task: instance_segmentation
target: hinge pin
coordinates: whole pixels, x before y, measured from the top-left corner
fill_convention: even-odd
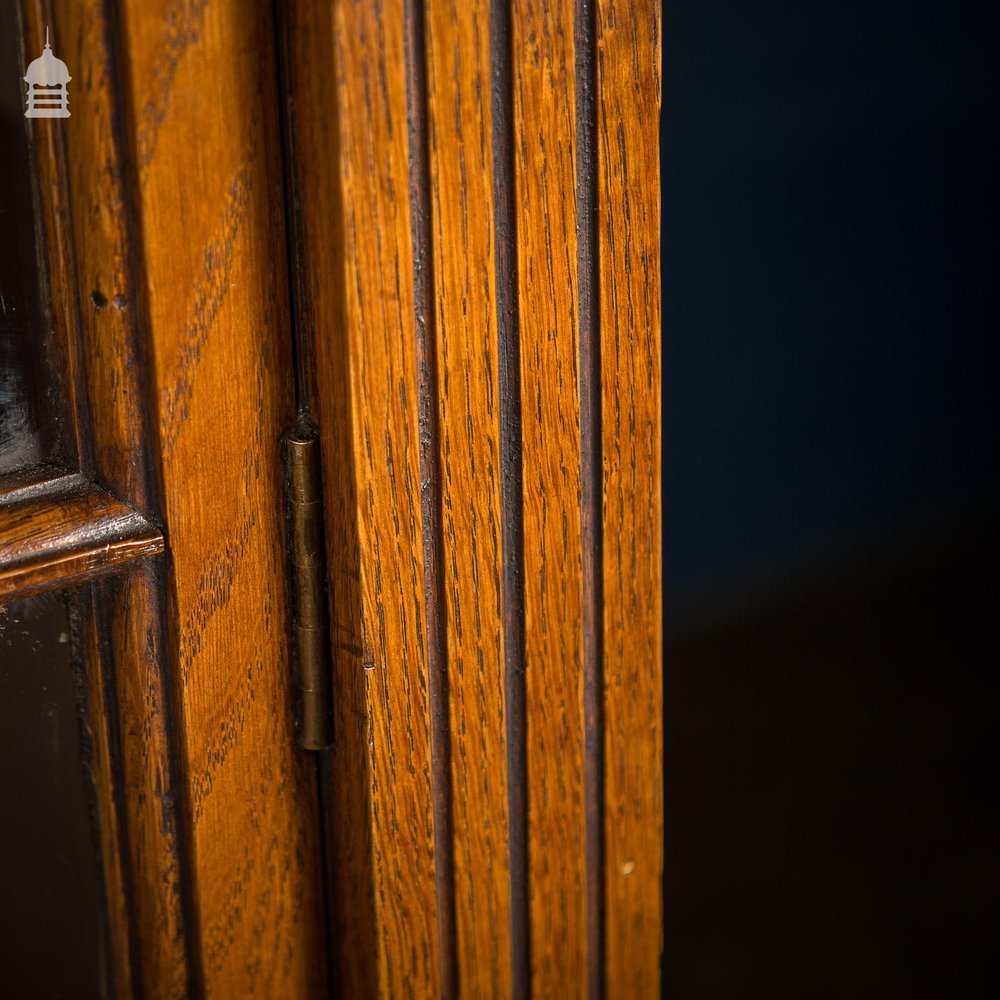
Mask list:
[[[293,431],[284,438],[290,551],[294,608],[293,641],[297,675],[299,744],[305,749],[320,750],[329,747],[333,741],[330,652],[325,577],[326,573],[319,441],[314,433]]]

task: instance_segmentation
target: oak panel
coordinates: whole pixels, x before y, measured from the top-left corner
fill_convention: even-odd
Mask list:
[[[658,178],[648,123],[628,139],[633,173],[598,174],[593,148],[597,125],[609,116],[592,99],[605,26],[589,3],[523,4],[511,11],[513,45],[499,61],[485,6],[439,4],[372,11],[337,3],[332,31],[337,92],[336,113],[323,116],[320,92],[329,90],[325,41],[301,42],[312,68],[295,59],[295,113],[303,258],[301,319],[316,350],[314,416],[339,471],[353,454],[353,472],[326,483],[331,534],[331,591],[345,678],[353,668],[354,602],[362,604],[362,660],[371,667],[392,653],[433,673],[442,648],[447,661],[458,983],[464,991],[503,995],[522,988],[514,969],[524,949],[512,926],[514,889],[531,898],[531,989],[539,994],[615,991],[623,925],[639,937],[627,946],[644,959],[625,982],[654,991],[658,973],[660,854],[659,755],[658,313],[653,298],[657,229],[647,229],[644,318],[615,314],[632,263],[620,253],[632,222],[599,209],[613,196],[619,206],[655,204]],[[504,533],[504,502],[490,471],[502,467],[502,397],[518,399],[523,489],[523,534],[506,559],[523,560],[529,847],[527,885],[505,885],[496,861],[513,866],[509,845],[490,839],[497,824],[511,823],[501,785],[519,748],[505,748],[500,737],[508,714],[499,671],[512,636],[502,635],[503,612],[521,614],[498,593],[506,558],[491,532]],[[405,925],[383,905],[382,811],[401,802],[432,815],[441,796],[426,768],[384,770],[374,751],[363,800],[373,812],[379,981],[387,985],[413,945],[429,947],[431,882],[438,878],[437,917],[444,931],[441,869],[446,855],[397,901],[409,921],[417,893],[424,892],[423,926]],[[424,752],[433,727],[416,730],[430,701],[408,671],[391,679],[380,706],[371,670],[366,713],[355,707],[341,719],[355,730],[367,724],[374,749],[394,734],[386,719],[404,717],[412,754]],[[627,79],[634,59],[656,24],[612,21],[623,78],[602,93],[634,121],[657,103],[655,78]],[[628,800],[625,832],[643,851],[612,869],[619,880],[649,870],[635,897],[624,898],[603,865],[622,845],[606,839]],[[500,301],[496,247],[515,252],[516,302]],[[352,596],[353,537],[349,510],[357,497],[361,598]],[[631,528],[646,532],[642,566],[621,561]],[[515,151],[513,178],[496,169],[496,129]],[[422,504],[399,482],[399,440],[408,444],[405,476],[420,477]],[[341,162],[338,194],[326,191],[316,158]],[[515,186],[515,217],[507,221],[487,180],[492,172],[504,199]],[[304,4],[308,22],[322,40],[330,29],[320,5]],[[520,354],[520,370],[505,371],[498,354],[511,335]],[[360,858],[362,844],[336,838],[336,858]],[[623,714],[648,727],[648,740],[626,735]],[[583,230],[594,245],[578,246],[577,228],[592,212],[598,229]],[[646,654],[636,666],[618,648],[626,640]],[[436,939],[445,976],[451,959],[446,936]],[[646,453],[623,473],[619,455],[641,449]],[[320,228],[330,221],[342,225],[343,247]],[[337,399],[350,388],[354,418],[347,420]],[[578,176],[578,143],[588,144],[589,166]],[[646,366],[641,383],[630,365],[634,355]],[[373,654],[373,634],[395,640]],[[588,303],[581,302],[577,274],[586,279]],[[439,633],[436,603],[443,590],[444,616]],[[427,620],[407,632],[410,612]],[[412,842],[392,846],[413,860]],[[492,21],[506,30],[502,4]],[[433,654],[420,661],[422,640]]]
[[[335,3],[333,33],[337,69],[343,206],[345,314],[349,336],[360,549],[363,663],[366,669],[374,890],[378,940],[378,985],[383,995],[435,996],[440,983],[435,879],[421,513],[413,281],[406,119],[407,104],[402,11],[343,1]]]
[[[660,419],[660,205],[656,133],[660,103],[660,6],[640,0],[599,0],[598,11],[597,128],[603,486],[603,582],[605,765],[606,984],[609,997],[658,997],[660,985],[662,858],[662,683]]]
[[[153,421],[153,455],[171,556],[166,598],[168,654],[176,664],[176,701],[195,924],[193,949],[208,996],[310,996],[325,989],[319,837],[312,764],[295,749],[288,680],[288,600],[283,535],[279,437],[295,420],[284,248],[273,29],[269,6],[244,3],[185,4],[162,1],[122,6],[122,57],[128,74],[124,112],[132,144],[144,285]],[[146,704],[139,688],[129,700],[137,718]]]
[[[430,203],[436,355],[436,390],[440,427],[437,458],[441,472],[442,585],[445,593],[457,943],[458,985],[462,996],[505,996],[510,994],[510,904],[503,619],[501,576],[500,445],[495,281],[492,129],[490,105],[490,48],[488,3],[456,1],[429,5],[425,27],[427,101],[426,140],[430,153]]]
[[[420,423],[409,168],[407,67],[412,68],[412,40],[408,59],[402,8],[386,11],[366,5],[298,0],[284,14],[285,68],[291,111],[287,132],[292,190],[293,271],[300,354],[300,398],[307,418],[318,424],[323,451],[335,707],[335,741],[323,768],[329,794],[328,833],[331,868],[331,945],[337,960],[336,986],[341,995],[438,995],[443,991],[437,915],[440,869],[435,862],[425,582]]]
[[[413,3],[399,9],[297,0],[288,16],[293,263],[304,419],[317,423],[323,448],[338,735],[324,770],[332,783],[333,926],[343,993],[450,995],[452,962],[463,992],[506,996],[524,989],[517,963],[530,951],[533,993],[649,995],[658,981],[661,828],[659,702],[658,174],[650,127],[658,106],[656,74],[636,75],[636,53],[657,48],[654,21],[595,15],[592,5],[516,3],[507,25],[505,6]],[[508,710],[503,663],[523,624],[527,744],[504,746]],[[526,755],[529,848],[526,880],[513,864],[511,773],[520,752]],[[445,790],[436,776],[435,689],[442,660],[447,664],[447,738],[451,771]],[[624,164],[593,143],[616,115],[630,131]],[[504,493],[504,418],[517,418],[514,451],[524,477]],[[524,608],[504,597],[504,577],[523,556]],[[530,898],[530,946],[517,932],[514,893]],[[633,265],[636,208],[644,213],[642,281]],[[512,30],[513,44],[498,57],[496,27]],[[609,52],[618,60],[613,76],[594,57]],[[497,170],[497,135],[513,165]],[[520,365],[505,370],[500,353],[513,349]],[[454,907],[457,938],[453,955],[448,908]],[[439,843],[450,818],[452,843]]]
[[[560,2],[547,7],[524,0],[513,5],[514,105],[517,140],[517,237],[521,331],[522,427],[524,486],[524,520],[527,753],[529,782],[529,870],[531,886],[531,987],[537,996],[586,994],[587,964],[581,636],[582,622],[579,355],[577,280],[574,33],[573,4]]]

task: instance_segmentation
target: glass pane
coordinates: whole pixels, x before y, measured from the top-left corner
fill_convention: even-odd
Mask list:
[[[85,998],[104,996],[104,919],[98,855],[82,747],[78,691],[72,656],[67,606],[63,597],[44,595],[0,606],[0,801],[3,817],[0,827],[0,966],[3,970],[3,994],[10,997]]]
[[[31,174],[24,109],[24,75],[18,27],[17,0],[0,0],[0,474],[24,466],[59,460],[58,435],[62,403],[52,362],[52,338],[42,305]],[[62,124],[47,120],[46,126]]]

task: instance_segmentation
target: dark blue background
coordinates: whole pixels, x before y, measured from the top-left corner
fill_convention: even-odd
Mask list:
[[[963,518],[997,497],[995,312],[983,288],[996,280],[996,243],[992,216],[998,119],[996,58],[986,26],[971,5],[935,3],[708,2],[664,3],[663,228],[664,282],[664,462],[668,591],[678,609],[708,587],[734,587],[767,581],[793,564],[883,543],[891,535]]]

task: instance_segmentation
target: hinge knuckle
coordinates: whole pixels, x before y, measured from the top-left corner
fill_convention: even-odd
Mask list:
[[[333,741],[330,651],[325,580],[326,575],[319,440],[314,433],[294,431],[284,437],[290,558],[294,612],[292,633],[297,692],[299,744],[305,749],[318,750],[328,748]]]

